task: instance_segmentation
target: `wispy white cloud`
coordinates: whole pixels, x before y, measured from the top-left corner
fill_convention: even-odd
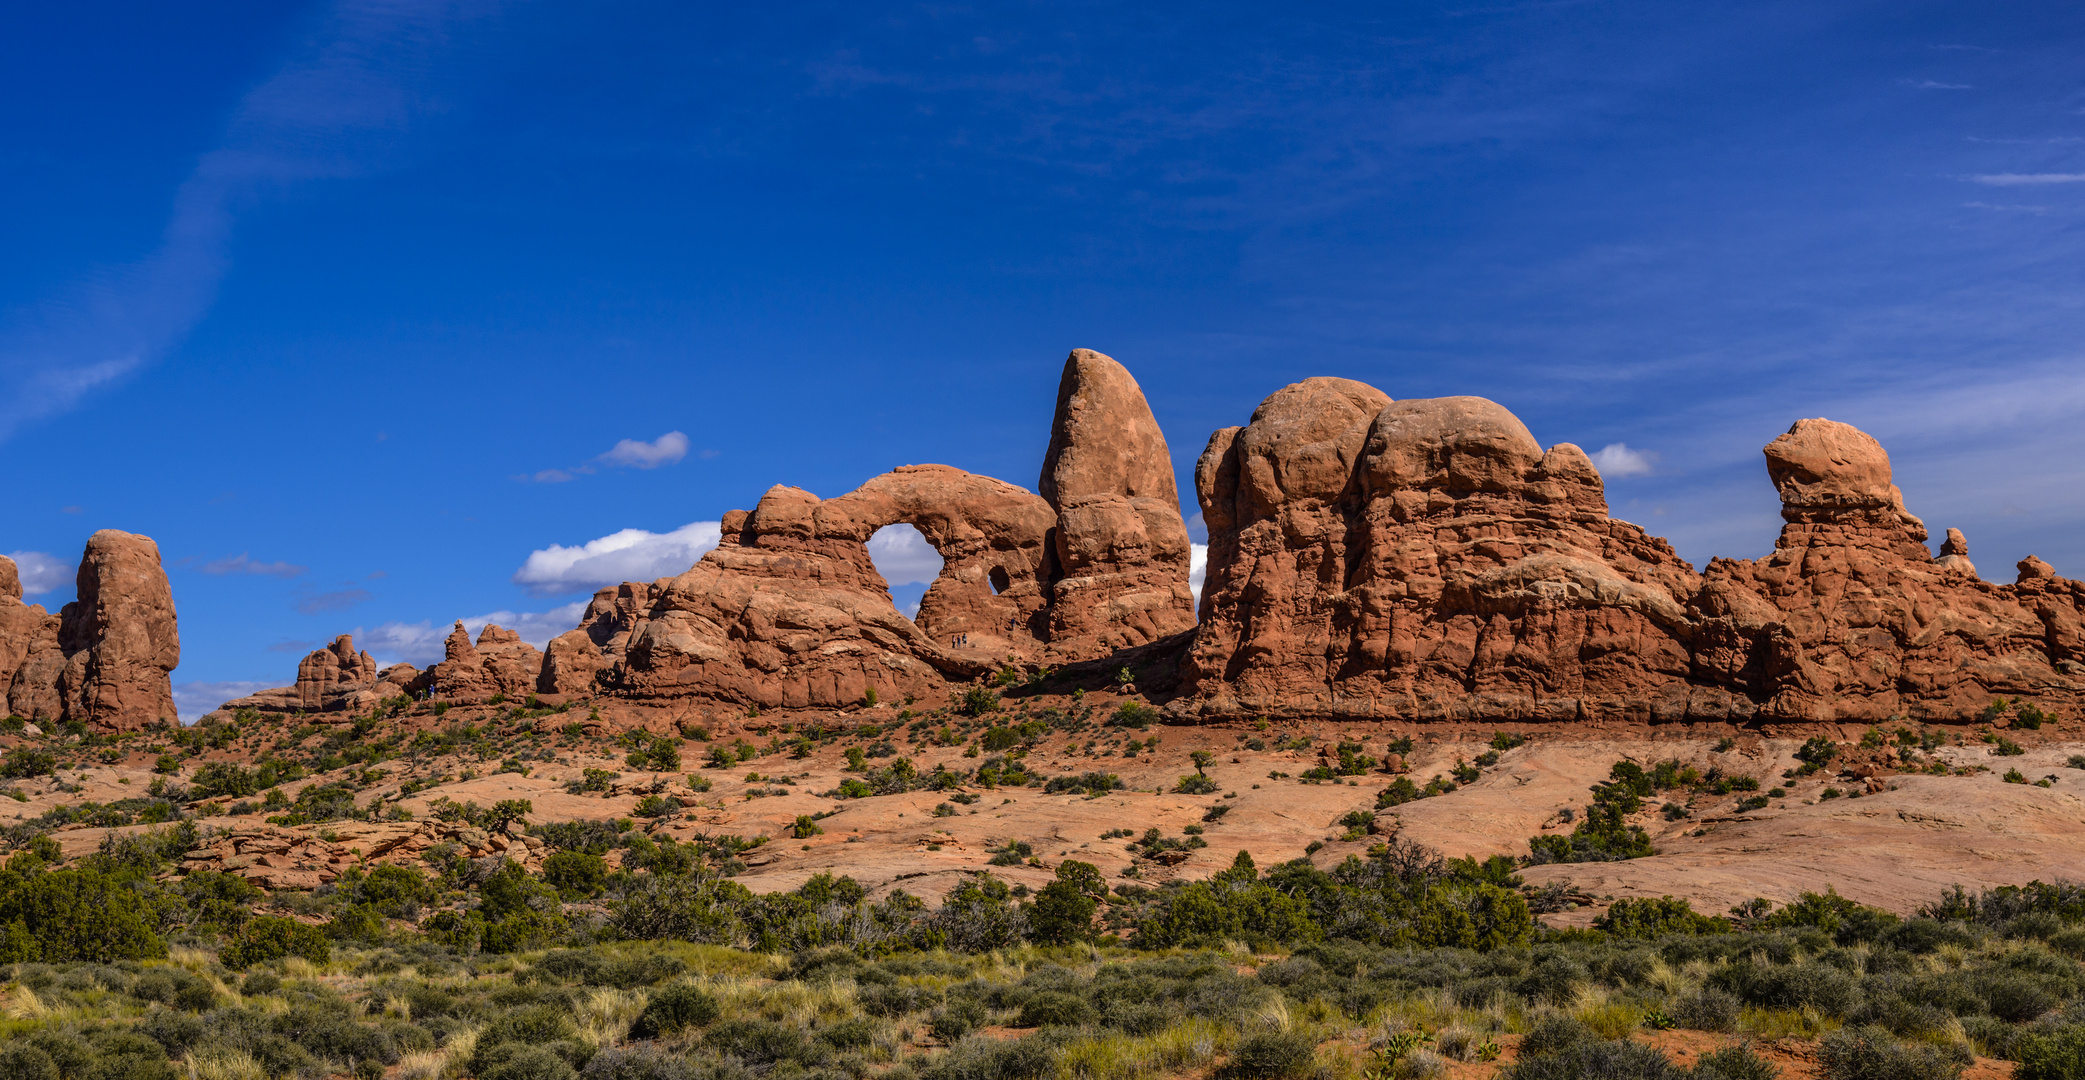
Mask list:
[[[2085,173],[1997,173],[1972,175],[1968,179],[1980,184],[2003,187],[2085,183]]]
[[[1900,81],[1905,85],[1915,88],[1933,90],[1966,90],[1973,89],[1973,85],[1942,82],[1930,79],[1915,80],[1905,79]]]
[[[555,544],[532,552],[510,579],[534,595],[545,596],[592,590],[626,581],[647,581],[685,572],[706,552],[717,546],[720,536],[720,523],[715,521],[694,522],[664,534],[628,528],[572,547]]]
[[[297,600],[293,606],[300,613],[310,615],[349,609],[373,598],[373,594],[357,586],[345,589],[307,595]]]
[[[866,546],[876,569],[889,585],[931,584],[938,578],[945,561],[915,527],[908,524],[899,523],[885,526],[872,535]]]
[[[236,556],[206,562],[198,568],[203,573],[215,575],[241,574],[287,578],[300,576],[307,572],[308,567],[283,561],[263,562],[251,560],[248,553],[242,553]]]
[[[565,483],[584,475],[592,475],[598,471],[596,463],[612,467],[633,468],[647,470],[679,462],[687,456],[691,445],[687,434],[677,430],[668,432],[654,440],[624,439],[618,441],[611,449],[580,465],[542,470],[516,479],[538,483]],[[700,455],[705,459],[717,456],[714,451],[705,451]]]
[[[1635,450],[1623,443],[1611,443],[1589,456],[1605,480],[1633,476],[1648,475],[1654,472],[1660,456],[1655,452]]]
[[[215,710],[226,702],[272,688],[279,684],[249,681],[222,681],[178,683],[173,685],[172,690],[179,719],[183,724],[192,724],[208,713]]]
[[[411,622],[388,622],[372,628],[356,627],[354,634],[358,647],[368,650],[381,666],[402,661],[423,669],[444,659],[444,643],[454,623]],[[586,608],[586,601],[577,601],[540,612],[493,611],[461,619],[473,640],[489,622],[514,631],[526,642],[540,649],[545,647],[550,639],[576,627]]]
[[[220,145],[204,154],[174,197],[172,213],[152,254],[129,266],[116,268],[30,308],[0,332],[0,441],[28,423],[69,410],[88,394],[159,358],[188,332],[210,307],[227,266],[226,247],[239,213],[256,203],[294,191],[302,183],[364,175],[381,165],[415,117],[429,110],[431,76],[455,26],[490,9],[493,3],[399,4],[376,0],[338,0],[308,36],[318,43],[251,91],[239,104]]]
[[[1199,543],[1191,543],[1190,586],[1197,608],[1199,605],[1206,576],[1208,545]]]
[[[16,564],[25,597],[35,597],[74,583],[76,576],[74,568],[47,553],[35,551],[16,551],[7,554]]]
[[[686,435],[678,430],[669,432],[650,442],[623,438],[598,460],[611,465],[643,469],[649,469],[681,461],[688,453],[690,442]]]

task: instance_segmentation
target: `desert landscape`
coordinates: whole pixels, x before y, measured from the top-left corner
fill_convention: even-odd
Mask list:
[[[0,1054],[15,1076],[80,1075],[65,1055],[206,1075],[681,1076],[831,1070],[862,1076],[1424,1075],[1877,1076],[2068,1076],[2085,862],[2085,586],[2028,555],[2009,586],[1985,582],[1954,529],[1934,556],[1876,441],[1843,423],[1801,419],[1764,451],[1786,524],[1771,556],[1691,567],[1660,539],[1608,515],[1599,471],[1570,443],[1543,448],[1503,408],[1475,396],[1400,402],[1343,378],[1300,381],[1210,438],[1196,471],[1210,560],[1198,603],[1166,443],[1133,376],[1108,356],[1078,349],[1066,361],[1038,493],[946,466],[903,466],[833,500],[777,485],[751,510],[725,513],[723,543],[678,577],[601,589],[577,626],[538,648],[499,626],[450,633],[441,663],[379,667],[347,634],[303,659],[293,681],[177,725],[167,675],[180,662],[174,600],[150,538],[97,532],[79,569],[79,599],[56,614],[22,603],[11,562],[0,566],[0,659],[11,715],[1,733],[10,1021],[37,1035]],[[865,542],[893,521],[915,525],[944,560],[914,619],[898,612]],[[210,1036],[295,986],[344,1005],[332,1035]],[[175,1009],[209,1014],[201,1034],[119,1004],[174,976]],[[69,1037],[44,1021],[128,1015],[151,1037],[129,1050],[102,1020]]]

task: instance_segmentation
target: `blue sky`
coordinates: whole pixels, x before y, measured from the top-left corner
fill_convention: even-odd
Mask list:
[[[1891,450],[1910,505],[1935,531],[1960,526],[1988,579],[2030,551],[2085,575],[2085,243],[2085,8],[2054,3],[1198,5],[1188,13],[1132,13],[1117,5],[539,5],[14,5],[0,20],[0,197],[1,552],[20,552],[48,607],[70,600],[69,569],[94,528],[121,527],[159,540],[180,609],[187,707],[238,683],[281,685],[313,644],[356,629],[385,658],[423,658],[451,619],[493,616],[552,633],[597,580],[681,569],[719,515],[782,481],[831,497],[898,463],[940,461],[1034,486],[1063,354],[1075,345],[1110,352],[1137,373],[1171,441],[1184,492],[1202,441],[1284,383],[1318,373],[1360,378],[1398,398],[1477,393],[1515,409],[1541,440],[1602,449],[1615,513],[1671,538],[1689,560],[1764,554],[1779,525],[1758,448],[1798,417],[1824,415],[1865,427]]]

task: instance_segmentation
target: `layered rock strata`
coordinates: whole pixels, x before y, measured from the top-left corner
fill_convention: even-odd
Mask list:
[[[1804,419],[1764,450],[1786,523],[1774,554],[1760,561],[1717,559],[1699,576],[1662,540],[1608,515],[1598,470],[1570,443],[1542,449],[1511,413],[1478,397],[1396,402],[1361,383],[1315,378],[1283,389],[1263,402],[1247,426],[1216,432],[1197,467],[1198,492],[1211,535],[1201,626],[1184,663],[1190,698],[1174,708],[1183,715],[1257,712],[1392,719],[1826,721],[1964,719],[2001,695],[2075,707],[2085,690],[2085,590],[2030,556],[2013,586],[1979,581],[1959,530],[1934,558],[1924,525],[1906,510],[1881,446],[1849,425]]]
[[[1688,708],[1687,599],[1699,578],[1664,541],[1608,516],[1599,474],[1581,449],[1563,442],[1545,450],[1510,412],[1482,398],[1463,397],[1397,402],[1361,383],[1321,377],[1287,387],[1264,400],[1247,426],[1216,432],[1196,467],[1198,492],[1211,538],[1200,628],[1184,663],[1200,709],[1382,717],[1571,720],[1590,715],[1646,718]]]
[[[368,679],[373,665],[344,638],[309,658],[283,700],[334,708],[398,689],[460,703],[539,693],[778,708],[848,705],[870,694],[932,701],[1010,662],[1032,668],[1108,658],[1142,664],[1177,719],[1238,715],[1564,722],[1951,720],[1969,716],[2002,694],[2074,711],[2085,698],[2085,589],[2030,555],[2010,586],[1980,580],[1961,532],[1949,529],[1938,558],[1894,485],[1887,453],[1862,431],[1826,420],[1802,420],[1764,450],[1786,523],[1773,554],[1758,560],[1716,559],[1699,574],[1663,540],[1609,514],[1599,470],[1574,444],[1541,445],[1507,409],[1476,396],[1398,401],[1362,382],[1316,377],[1275,391],[1243,426],[1215,432],[1195,467],[1196,493],[1211,536],[1199,619],[1190,611],[1189,552],[1165,441],[1134,378],[1110,357],[1079,349],[1066,360],[1038,492],[943,465],[902,466],[832,500],[777,485],[752,509],[723,515],[721,544],[680,576],[600,590],[580,623],[541,652],[494,626],[472,642],[459,623],[438,666]],[[866,548],[879,528],[910,523],[945,560],[913,619],[899,613]],[[42,610],[1,604],[0,664],[21,672],[68,667]],[[37,704],[71,683],[15,675]]]
[[[1951,528],[1939,559],[1928,552],[1926,525],[1906,510],[1885,451],[1873,438],[1844,423],[1805,418],[1765,448],[1769,473],[1782,499],[1784,524],[1773,554],[1758,560],[1714,559],[1691,606],[1696,619],[1695,672],[1700,680],[1735,690],[1757,704],[1764,717],[1791,720],[1881,720],[1889,717],[1938,718],[1971,716],[1997,696],[2025,696],[2054,701],[2074,700],[2085,684],[2079,614],[2085,586],[2060,578],[2031,555],[2010,587],[1978,579],[1963,534]]]
[[[77,599],[52,615],[39,606],[23,604],[18,572],[12,561],[0,557],[0,673],[10,714],[38,721],[83,722],[99,731],[122,732],[178,722],[169,676],[180,660],[180,647],[173,600],[156,545],[150,538],[114,530],[101,530],[88,540],[76,580]]]

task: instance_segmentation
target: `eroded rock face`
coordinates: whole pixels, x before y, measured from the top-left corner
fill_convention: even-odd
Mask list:
[[[105,731],[128,731],[177,722],[169,674],[179,663],[180,647],[171,590],[152,539],[116,530],[101,530],[89,538],[77,579],[78,600],[60,609],[57,646],[64,659],[55,676],[56,695],[63,720],[79,720]],[[47,711],[50,701],[41,688],[53,656],[40,642],[28,663],[42,665],[34,672],[18,672],[17,681],[29,676],[31,707]]]
[[[38,605],[23,604],[18,569],[12,560],[0,555],[0,700],[10,715],[41,721],[61,720],[63,708],[56,682],[65,662],[59,643],[60,618]]]
[[[301,708],[314,711],[321,708],[329,691],[342,684],[375,682],[378,674],[377,665],[367,652],[355,652],[352,635],[340,635],[327,647],[307,655],[299,665],[295,688]]]
[[[1122,365],[1098,352],[1079,348],[1071,353],[1063,370],[1051,437],[1037,490],[1057,516],[1049,584],[1049,654],[1067,660],[1089,659],[1191,629],[1195,621],[1189,578],[1190,550],[1167,444],[1136,381]]]
[[[536,691],[543,669],[543,653],[521,640],[516,632],[487,623],[474,645],[462,622],[457,621],[444,643],[445,659],[414,677],[410,691],[455,704],[483,704],[500,695],[518,699]]]
[[[1396,402],[1365,384],[1321,377],[1286,387],[1263,402],[1246,428],[1218,431],[1197,466],[1198,491],[1211,541],[1200,628],[1185,665],[1201,710],[1415,718],[1483,716],[1504,719],[1649,718],[1674,706],[1660,692],[1687,677],[1690,624],[1684,605],[1698,578],[1664,541],[1608,517],[1600,479],[1585,453],[1567,443],[1544,450],[1512,413],[1485,399],[1465,397]]]
[[[1906,510],[1882,447],[1862,431],[1827,420],[1802,420],[1764,450],[1787,520],[1774,554],[1762,560],[1717,559],[1698,577],[1662,540],[1608,517],[1598,472],[1576,446],[1541,447],[1508,411],[1477,397],[1393,403],[1356,384],[1313,379],[1271,395],[1247,427],[1217,432],[1196,473],[1212,544],[1201,628],[1186,663],[1195,710],[1399,718],[1863,721],[1967,718],[2001,694],[2074,707],[2085,687],[2085,588],[2030,556],[2010,587],[1979,581],[1961,532],[1951,529],[1938,559],[1926,549],[1926,526]]]
[[[1785,524],[1772,554],[1760,560],[1715,559],[1706,570],[1704,587],[1692,605],[1701,625],[1695,664],[1700,680],[1743,691],[1767,718],[1797,720],[1949,719],[1970,716],[1998,695],[2072,700],[2080,688],[2079,587],[2035,559],[2013,587],[1978,581],[1962,533],[1951,529],[1938,559],[1926,549],[1927,527],[1905,509],[1885,450],[1872,438],[1845,423],[1805,418],[1765,448],[1769,472],[1782,499]]]
[[[1051,515],[1047,502],[1018,487],[942,465],[904,466],[830,501],[788,486],[772,488],[751,513],[726,515],[723,543],[687,572],[662,584],[643,618],[632,620],[622,658],[608,678],[618,689],[641,696],[689,696],[769,707],[848,704],[874,689],[883,696],[940,694],[951,676],[968,679],[1007,657],[1040,656],[1047,632],[1041,576]],[[943,569],[923,598],[917,622],[898,613],[865,545],[877,529],[900,521],[914,525],[945,559]],[[594,641],[615,639],[623,622],[601,595]]]

